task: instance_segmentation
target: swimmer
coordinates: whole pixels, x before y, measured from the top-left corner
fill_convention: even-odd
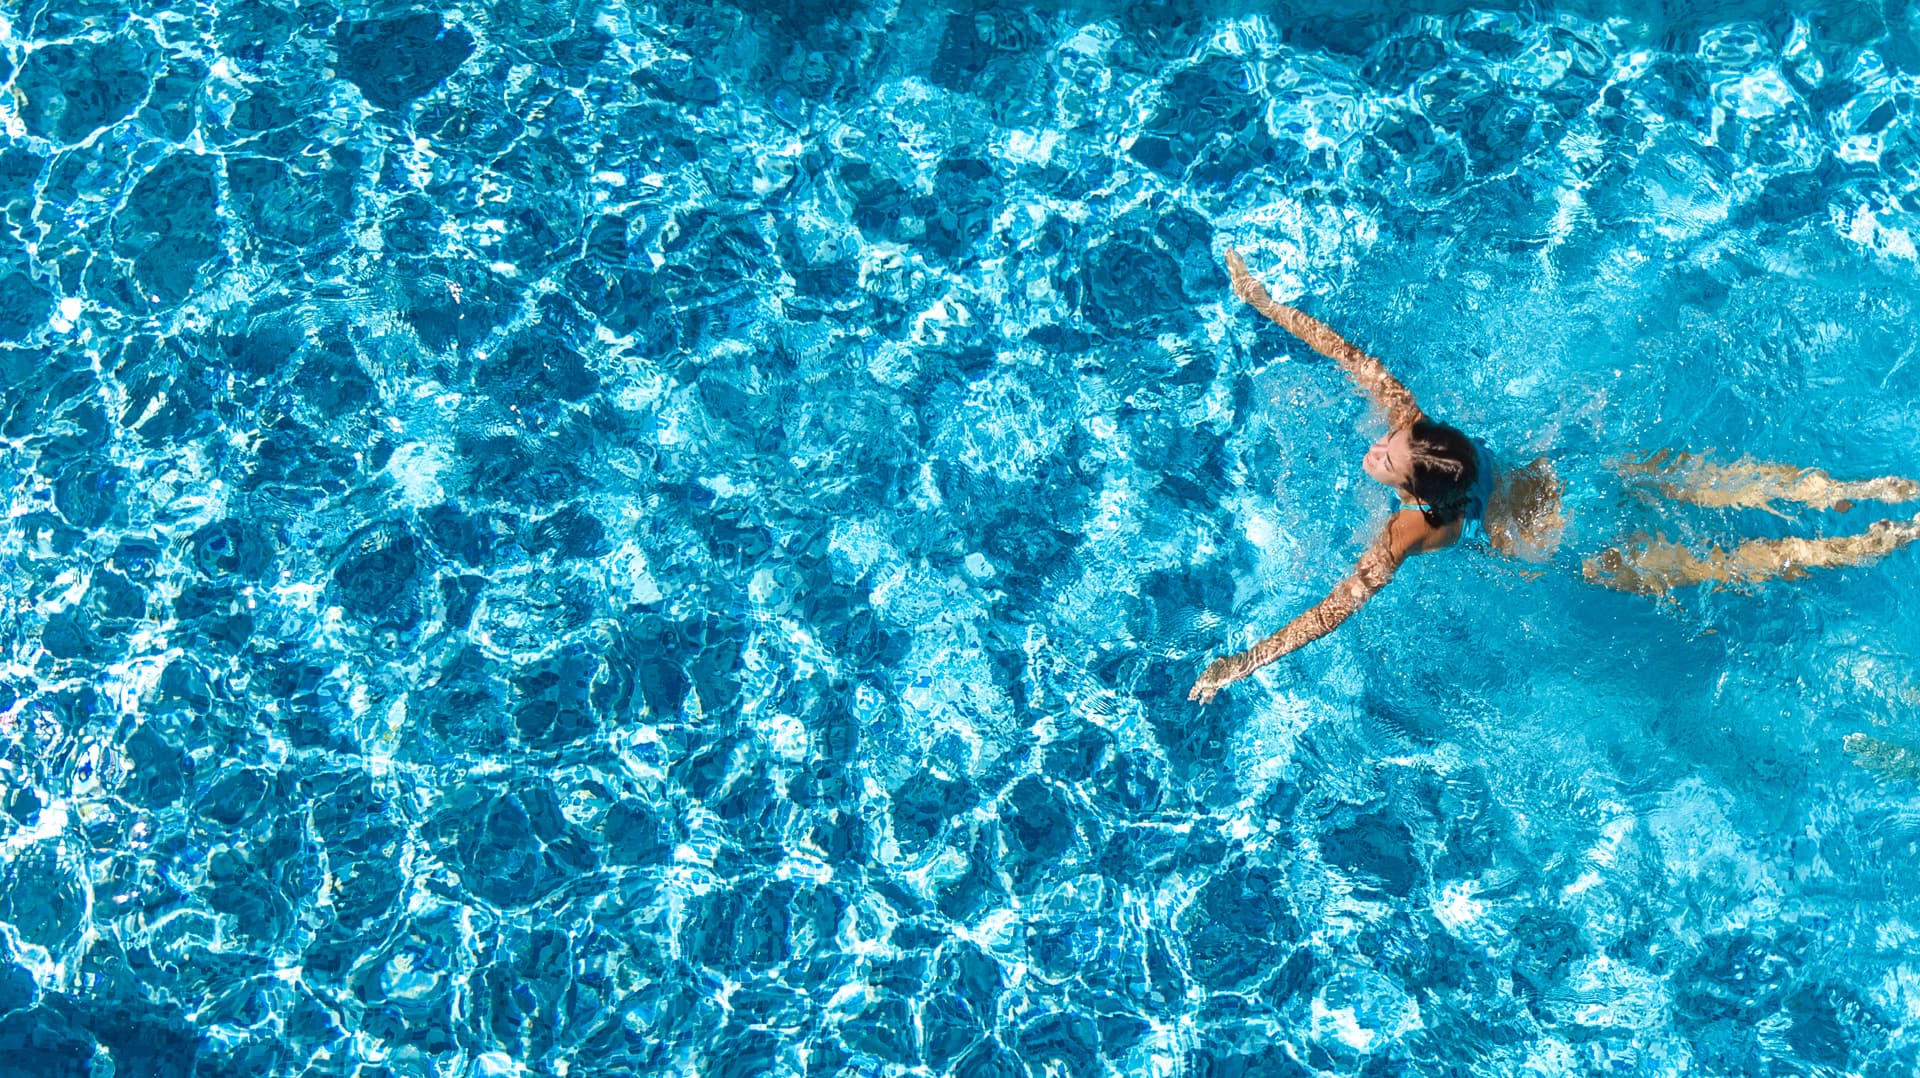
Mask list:
[[[1274,300],[1234,250],[1225,256],[1234,291],[1245,303],[1339,365],[1385,412],[1390,431],[1373,444],[1361,461],[1365,474],[1395,490],[1408,507],[1394,513],[1355,567],[1324,599],[1244,652],[1212,661],[1192,687],[1187,698],[1205,704],[1222,688],[1337,628],[1390,581],[1407,557],[1448,549],[1464,538],[1484,538],[1497,552],[1540,562],[1554,554],[1566,523],[1561,508],[1562,485],[1545,457],[1503,474],[1485,447],[1452,426],[1432,420],[1384,365],[1305,313]],[[1584,560],[1584,577],[1597,585],[1654,595],[1699,582],[1715,586],[1804,576],[1807,569],[1865,563],[1920,538],[1920,517],[1907,521],[1879,521],[1860,535],[1812,539],[1748,540],[1729,552],[1715,548],[1701,555],[1661,537],[1641,538]],[[1771,508],[1775,500],[1846,511],[1856,500],[1905,501],[1920,498],[1920,482],[1893,477],[1849,483],[1834,480],[1821,470],[1744,461],[1726,466],[1663,453],[1616,464],[1624,479],[1647,484],[1663,497],[1707,506]]]

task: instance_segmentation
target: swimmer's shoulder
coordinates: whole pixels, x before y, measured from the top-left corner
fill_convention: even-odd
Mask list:
[[[1389,547],[1396,562],[1404,561],[1406,557],[1448,549],[1460,541],[1465,521],[1457,519],[1444,525],[1436,526],[1427,521],[1420,509],[1404,509],[1395,513],[1388,526]]]

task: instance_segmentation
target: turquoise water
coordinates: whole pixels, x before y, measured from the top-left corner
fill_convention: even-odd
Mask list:
[[[1821,466],[1844,478],[1920,473],[1913,303],[1920,218],[1920,15],[1900,4],[1630,6],[1022,5],[951,9],[798,3],[401,7],[228,3],[127,8],[73,0],[0,9],[0,447],[12,481],[0,547],[0,1073],[42,1075],[1913,1075],[1920,1050],[1920,784],[1863,771],[1841,747],[1849,733],[1920,745],[1920,551],[1794,582],[1649,600],[1588,587],[1577,559],[1637,529],[1695,542],[1862,531],[1884,508],[1775,516],[1643,505],[1609,477],[1608,458],[1664,447]],[[1381,427],[1335,368],[1242,308],[1225,285],[1229,245],[1275,290],[1385,358],[1427,406],[1517,462],[1550,455],[1571,484],[1568,551],[1538,572],[1469,548],[1418,560],[1346,627],[1197,709],[1183,695],[1206,661],[1275,629],[1341,579],[1389,508],[1357,463]]]

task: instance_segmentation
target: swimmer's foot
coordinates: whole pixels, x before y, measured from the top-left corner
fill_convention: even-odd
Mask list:
[[[1855,764],[1885,779],[1898,779],[1920,781],[1920,750],[1882,740],[1857,731],[1844,739],[1843,748]]]
[[[1626,481],[1646,483],[1667,499],[1714,508],[1756,508],[1784,516],[1773,502],[1799,503],[1813,509],[1846,512],[1861,500],[1896,503],[1920,499],[1920,482],[1903,477],[1887,476],[1855,481],[1835,480],[1824,470],[1761,462],[1747,458],[1728,464],[1714,464],[1691,454],[1660,450],[1639,458],[1625,457],[1613,465]]]

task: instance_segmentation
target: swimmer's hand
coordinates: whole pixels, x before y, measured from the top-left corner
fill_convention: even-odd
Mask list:
[[[1229,657],[1216,660],[1210,664],[1189,691],[1187,699],[1203,704],[1209,704],[1220,689],[1240,678],[1238,657]]]

